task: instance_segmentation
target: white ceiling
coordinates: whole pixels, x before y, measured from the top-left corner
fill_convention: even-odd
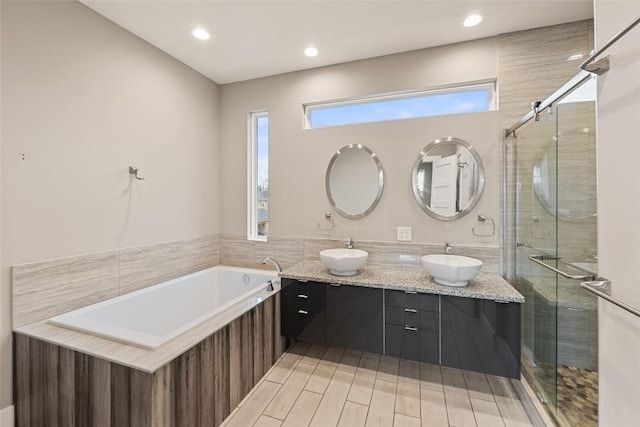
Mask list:
[[[499,1],[418,0],[408,1],[352,0],[226,1],[210,0],[200,1],[178,0],[81,0],[84,4],[220,84],[240,81],[288,72],[492,36],[503,33],[593,18],[593,1],[574,0],[534,1],[523,0]],[[478,27],[464,28],[461,23],[468,14],[480,12],[486,17]],[[199,26],[206,28],[213,37],[207,41],[195,40],[190,31]],[[315,45],[321,52],[316,58],[306,58],[302,52],[309,45]]]

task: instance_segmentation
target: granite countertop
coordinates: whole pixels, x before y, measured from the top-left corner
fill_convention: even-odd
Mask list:
[[[422,268],[411,266],[397,266],[373,264],[366,264],[356,275],[347,277],[332,275],[319,260],[304,260],[282,271],[279,277],[300,280],[307,280],[346,285],[350,285],[412,291],[427,293],[520,303],[524,303],[524,297],[503,278],[496,274],[482,272],[465,287],[450,287],[437,284]]]

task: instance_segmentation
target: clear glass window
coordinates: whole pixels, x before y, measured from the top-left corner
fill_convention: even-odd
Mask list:
[[[460,86],[452,88],[416,91],[391,95],[376,95],[364,98],[325,102],[305,105],[306,125],[307,129],[358,124],[394,120],[488,111],[495,109],[494,97],[495,89],[495,82]]]
[[[269,228],[269,120],[267,112],[256,112],[249,115],[249,134],[248,161],[248,240],[266,240]]]

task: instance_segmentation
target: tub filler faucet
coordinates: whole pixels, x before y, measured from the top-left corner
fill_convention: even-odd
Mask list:
[[[282,270],[280,265],[277,261],[270,257],[266,257],[262,262],[263,265],[269,262],[275,265],[278,275],[280,274]],[[273,291],[274,289],[273,284],[273,280],[269,280],[268,283],[267,287],[267,291]]]
[[[262,262],[263,265],[268,263],[269,262],[275,265],[276,269],[278,274],[280,274],[282,270],[280,265],[277,261],[270,257],[266,257]]]

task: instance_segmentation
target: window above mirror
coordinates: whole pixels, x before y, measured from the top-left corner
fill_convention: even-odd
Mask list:
[[[311,129],[386,121],[488,111],[495,110],[495,81],[431,89],[387,94],[374,95],[365,97],[312,103],[304,105],[306,129]]]

